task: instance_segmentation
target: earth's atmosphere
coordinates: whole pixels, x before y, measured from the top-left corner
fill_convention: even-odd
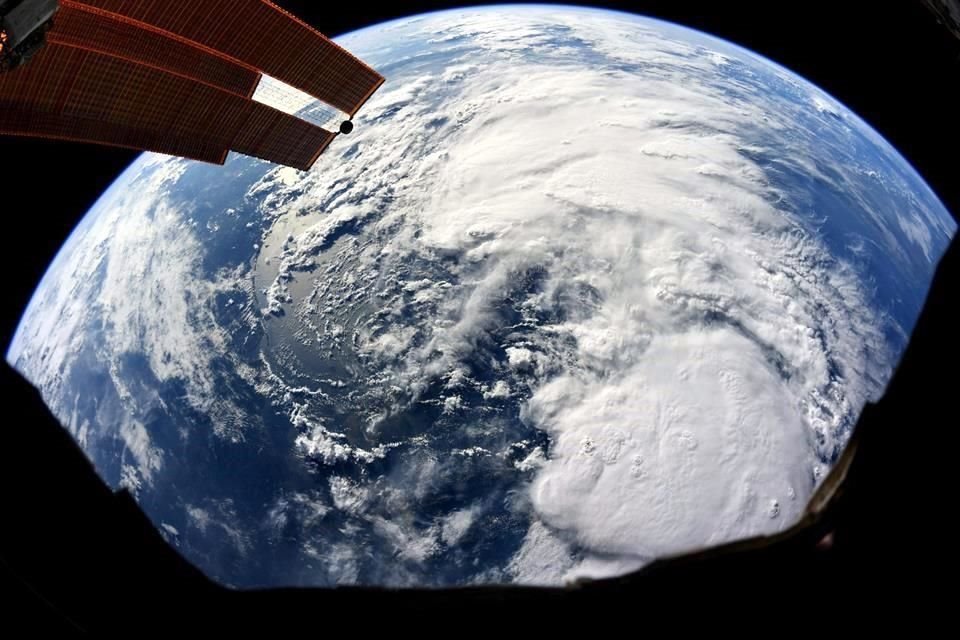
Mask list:
[[[237,155],[220,168],[146,153],[124,173],[77,227],[38,288],[6,357],[35,385],[111,486],[130,490],[167,539],[210,576],[235,587],[354,584],[431,585],[508,582],[557,584],[575,577],[617,575],[661,556],[789,527],[841,450],[864,403],[881,395],[918,316],[936,264],[956,227],[940,202],[900,154],[849,110],[801,78],[744,50],[693,31],[627,14],[543,6],[449,11],[386,23],[337,40],[383,73],[388,81],[361,112],[354,135],[339,138],[308,174]]]

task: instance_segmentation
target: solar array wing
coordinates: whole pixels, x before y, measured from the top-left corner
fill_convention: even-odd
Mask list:
[[[379,73],[304,23],[265,0],[62,0],[53,27],[45,35],[47,44],[21,67],[0,75],[0,134],[45,137],[149,150],[222,164],[230,150],[301,169],[309,168],[337,135],[308,121],[252,99],[265,74],[311,96],[352,117],[384,80]]]
[[[0,75],[0,132],[142,149],[222,164],[230,150],[302,169],[309,168],[334,137],[332,133],[270,107],[207,84],[152,67],[78,47],[50,44],[30,62],[30,73],[17,72]]]
[[[353,116],[384,81],[379,73],[308,25],[267,0],[75,0],[80,4],[103,10],[154,26],[220,52],[267,74]]]

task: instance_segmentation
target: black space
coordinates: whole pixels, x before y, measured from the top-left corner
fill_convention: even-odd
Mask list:
[[[453,616],[469,630],[497,626],[509,615],[539,623],[558,618],[622,617],[635,633],[668,616],[662,606],[721,596],[731,623],[741,626],[755,612],[758,598],[784,620],[819,627],[825,610],[862,623],[897,616],[922,627],[951,603],[956,552],[952,468],[958,322],[952,298],[960,281],[956,241],[945,259],[911,346],[883,402],[866,412],[857,430],[861,448],[852,470],[849,491],[831,519],[835,543],[832,551],[815,551],[804,536],[748,555],[736,553],[573,591],[504,591],[391,594],[359,591],[234,594],[210,585],[169,551],[126,496],[114,496],[96,481],[89,467],[28,385],[2,363],[5,436],[0,450],[0,635],[78,629],[127,633],[218,631],[334,631],[342,626],[364,631],[454,630],[430,622]],[[937,22],[921,0],[766,2],[654,0],[592,4],[659,17],[714,34],[758,52],[810,79],[853,109],[892,142],[921,173],[956,217],[960,210],[960,42]],[[33,290],[74,225],[137,154],[89,146],[0,138],[0,210],[3,214],[3,312],[0,339],[4,352]],[[439,2],[401,2],[381,7],[360,2],[331,4],[310,0],[279,0],[280,4],[331,36],[390,18],[459,5]]]

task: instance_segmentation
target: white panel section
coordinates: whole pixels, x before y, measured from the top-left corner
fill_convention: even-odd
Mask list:
[[[350,115],[331,106],[296,88],[270,76],[263,75],[252,99],[256,101],[307,121],[330,131],[337,131],[341,122],[348,119]]]

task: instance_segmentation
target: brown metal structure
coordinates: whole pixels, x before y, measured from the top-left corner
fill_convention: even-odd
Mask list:
[[[62,0],[52,29],[46,34],[47,45],[21,68],[0,75],[0,134],[46,137],[143,149],[223,164],[230,150],[301,169],[309,168],[337,134],[251,99],[264,72],[352,116],[384,81],[378,73],[309,27],[265,0]]]
[[[76,3],[103,10],[153,26],[220,52],[301,90],[352,116],[383,82],[382,76],[320,33],[270,2],[261,0],[77,0]]]
[[[48,42],[92,50],[189,77],[245,97],[252,97],[261,79],[261,73],[255,68],[244,65],[218,52],[147,24],[142,23],[77,2],[64,0],[56,17],[55,28],[48,33]]]
[[[334,137],[332,133],[270,107],[187,77],[81,48],[50,44],[30,64],[30,74],[12,73],[0,79],[0,95],[17,97],[14,101],[4,97],[0,120],[0,128],[8,134],[38,136],[152,150],[222,164],[230,150],[302,169],[309,168]]]

